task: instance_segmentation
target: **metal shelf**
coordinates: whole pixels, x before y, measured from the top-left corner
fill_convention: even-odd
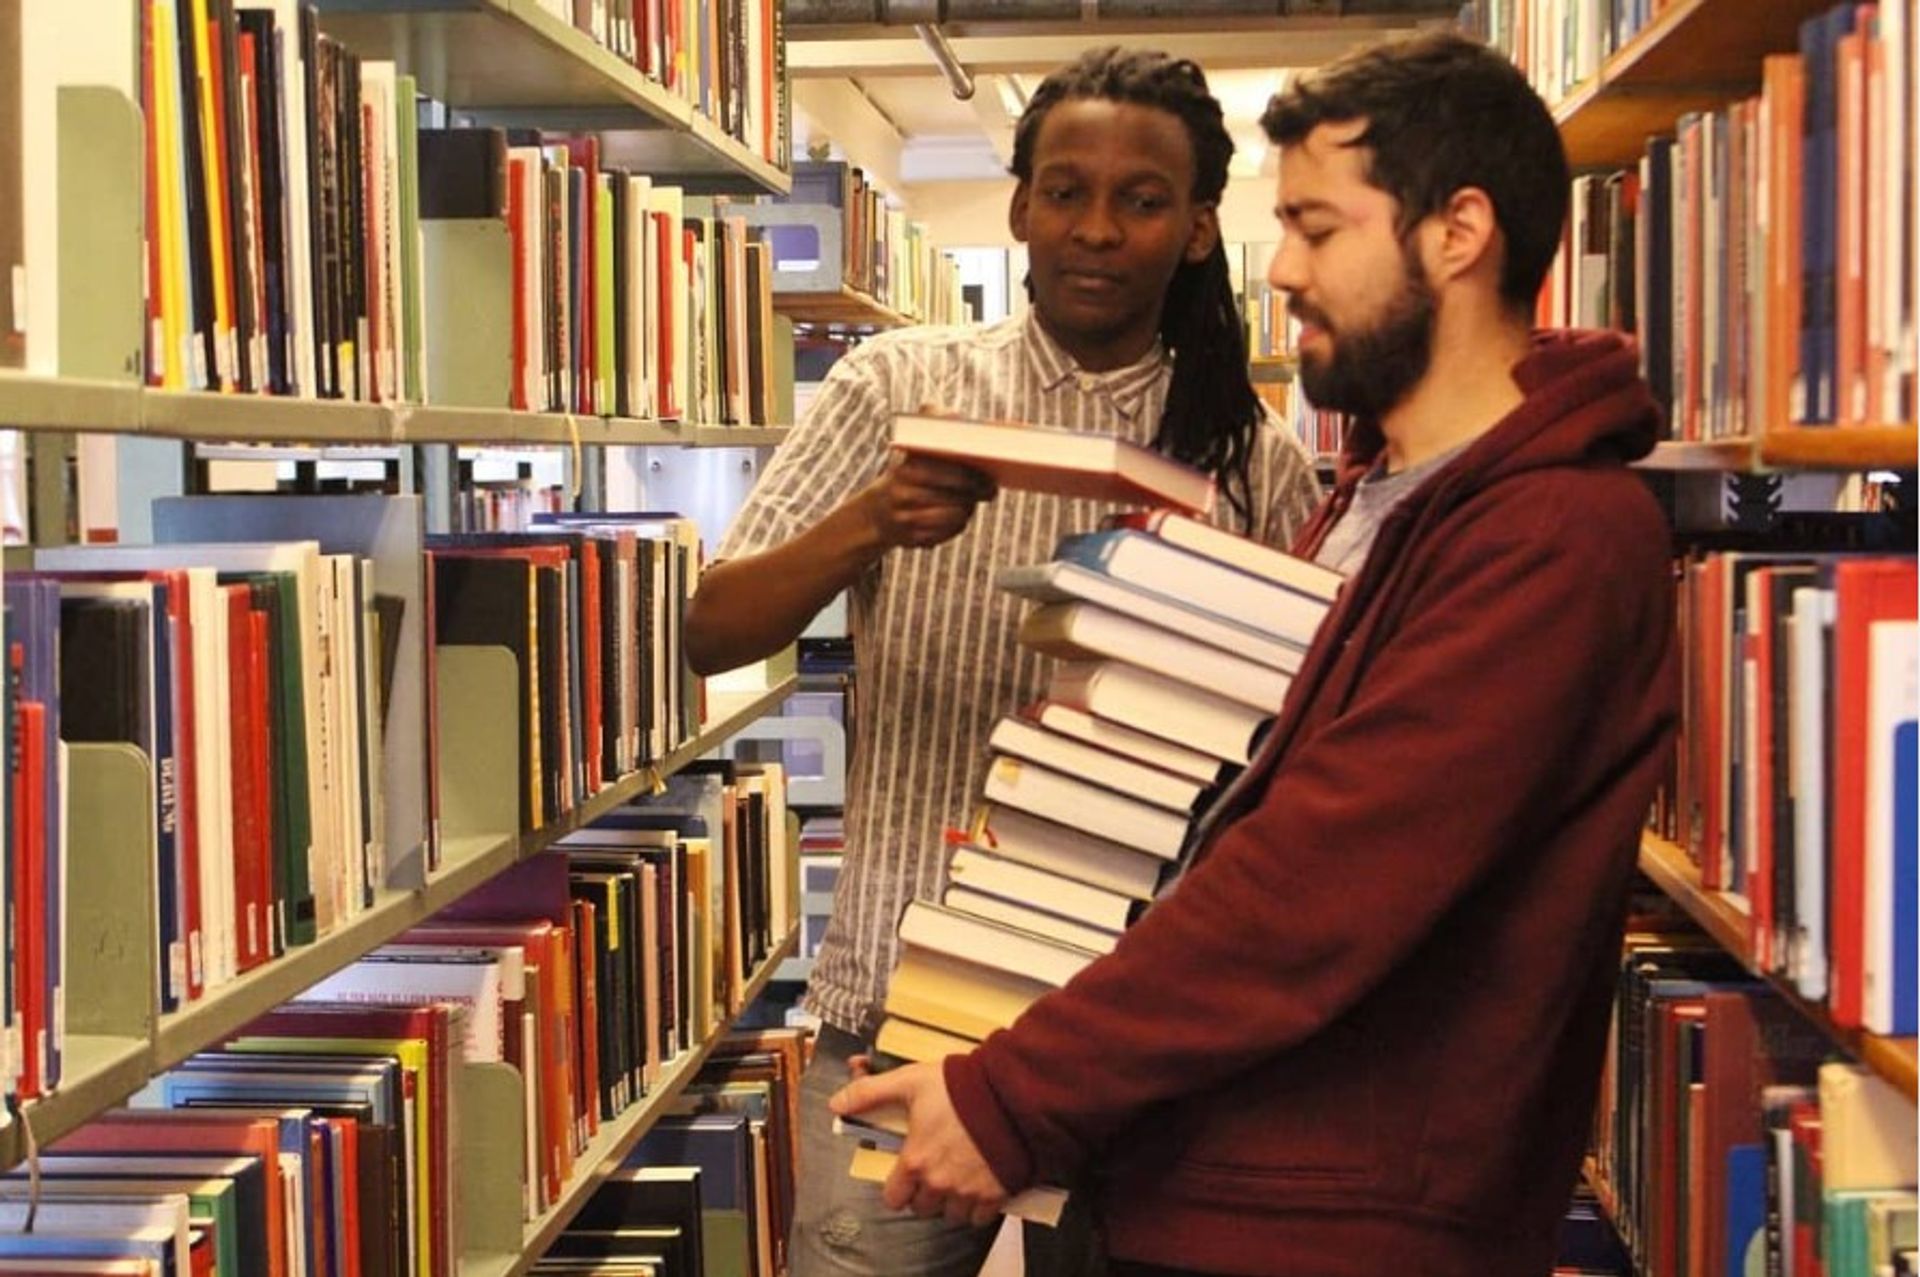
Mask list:
[[[731,1026],[731,1017],[695,1049],[685,1052],[667,1067],[654,1092],[603,1127],[578,1160],[578,1172],[557,1203],[527,1227],[520,1253],[462,1257],[459,1277],[519,1277],[541,1258],[589,1199],[619,1167],[655,1123],[669,1112]],[[776,946],[743,991],[741,1008],[751,1004],[766,988],[797,941],[797,928]]]
[[[454,841],[445,850],[443,869],[421,890],[386,892],[372,909],[308,945],[296,948],[175,1013],[160,1017],[151,1040],[73,1035],[66,1045],[66,1075],[59,1091],[25,1108],[37,1142],[48,1143],[138,1090],[149,1078],[229,1036],[263,1014],[445,907],[522,858],[537,854],[558,839],[652,789],[662,779],[709,752],[790,696],[799,683],[792,677],[766,692],[710,697],[714,712],[699,734],[668,755],[660,765],[623,778],[559,820],[531,835]],[[26,1143],[17,1123],[0,1131],[0,1165],[10,1165],[27,1156]],[[772,978],[779,955],[760,975],[758,988]]]

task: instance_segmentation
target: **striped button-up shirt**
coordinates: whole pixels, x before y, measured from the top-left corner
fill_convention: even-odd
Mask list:
[[[979,508],[964,533],[934,549],[894,551],[860,578],[849,593],[859,684],[846,790],[845,855],[830,923],[816,959],[806,1005],[827,1022],[854,1034],[871,1029],[896,957],[896,925],[906,902],[936,897],[943,884],[946,828],[967,824],[984,782],[988,738],[997,720],[1037,698],[1044,688],[1046,660],[1015,642],[1022,604],[992,585],[999,568],[1046,561],[1063,535],[1094,529],[1110,508],[1093,501],[1006,490]],[[1083,372],[1028,313],[990,326],[910,329],[872,338],[834,366],[811,409],[770,463],[717,552],[718,559],[742,558],[776,547],[812,526],[878,475],[886,464],[894,416],[930,407],[971,419],[1012,421],[1112,434],[1145,445],[1157,431],[1172,364],[1158,348],[1134,365],[1102,373]],[[1270,422],[1260,430],[1250,469],[1254,537],[1284,547],[1320,496],[1309,458],[1298,441]],[[1238,527],[1223,499],[1213,515],[1222,526]]]

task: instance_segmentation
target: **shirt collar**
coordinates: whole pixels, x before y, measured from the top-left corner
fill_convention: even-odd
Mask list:
[[[1171,359],[1159,341],[1135,363],[1105,372],[1086,372],[1046,331],[1030,308],[1026,313],[1023,332],[1031,363],[1043,390],[1051,391],[1071,381],[1082,394],[1104,396],[1122,417],[1131,420],[1138,414],[1145,396],[1167,373],[1171,366]]]

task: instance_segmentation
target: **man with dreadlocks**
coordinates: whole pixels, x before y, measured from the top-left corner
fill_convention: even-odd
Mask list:
[[[703,579],[686,621],[689,661],[703,673],[729,668],[781,649],[840,591],[849,589],[861,684],[846,803],[846,853],[831,923],[815,965],[807,1003],[824,1025],[804,1089],[799,1200],[792,1248],[795,1277],[834,1273],[974,1277],[993,1235],[989,1229],[886,1212],[875,1188],[847,1178],[852,1143],[835,1141],[826,1104],[874,1027],[895,958],[895,925],[906,902],[938,890],[946,849],[943,833],[978,798],[994,721],[1041,693],[1041,660],[1016,645],[1017,607],[992,586],[999,568],[1048,559],[1061,536],[1091,529],[1107,511],[1096,503],[1025,492],[996,493],[983,475],[958,466],[888,454],[893,416],[919,409],[1116,434],[1211,472],[1217,479],[1219,524],[1283,547],[1312,513],[1319,494],[1304,449],[1266,418],[1254,392],[1216,216],[1233,147],[1199,68],[1157,53],[1093,51],[1043,81],[1016,127],[1011,228],[1030,250],[1030,313],[985,327],[911,329],[874,338],[836,364],[811,410],[767,469]]]

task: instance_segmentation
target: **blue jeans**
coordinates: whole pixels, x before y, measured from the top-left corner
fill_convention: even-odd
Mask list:
[[[825,1026],[801,1086],[800,1147],[795,1216],[789,1249],[792,1277],[976,1277],[998,1233],[998,1224],[979,1229],[887,1209],[879,1185],[852,1179],[848,1172],[857,1141],[852,1135],[835,1136],[826,1101],[853,1077],[847,1060],[865,1049],[855,1037]],[[1070,1211],[1060,1230],[1028,1228],[1028,1277],[1099,1277],[1100,1268],[1085,1211]]]

